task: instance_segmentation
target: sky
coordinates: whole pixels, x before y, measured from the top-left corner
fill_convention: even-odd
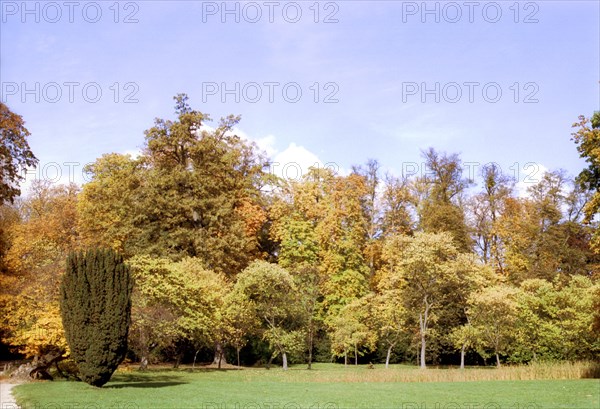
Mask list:
[[[173,95],[187,92],[192,107],[211,116],[216,127],[219,118],[233,113],[242,115],[237,133],[256,142],[273,160],[272,172],[295,179],[311,165],[326,166],[343,173],[369,159],[378,159],[383,171],[398,175],[424,171],[421,152],[431,146],[443,152],[460,154],[469,177],[490,161],[499,164],[503,172],[516,178],[520,186],[538,181],[543,171],[562,169],[575,176],[585,166],[569,136],[579,115],[589,116],[600,107],[600,2],[596,1],[299,1],[214,2],[198,1],[59,1],[28,2],[0,0],[0,98],[14,112],[22,115],[31,134],[29,143],[41,164],[27,175],[28,183],[37,178],[85,183],[82,167],[107,152],[136,153],[144,145],[144,130],[151,127],[155,117],[175,119]]]

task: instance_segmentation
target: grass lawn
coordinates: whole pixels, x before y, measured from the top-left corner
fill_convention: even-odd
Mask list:
[[[514,409],[553,408],[600,408],[600,379],[552,380],[498,380],[455,382],[408,382],[390,381],[404,373],[419,373],[414,367],[394,366],[387,370],[380,366],[372,370],[362,366],[344,369],[341,365],[317,364],[310,372],[303,366],[294,367],[287,372],[277,369],[212,370],[208,369],[185,370],[160,370],[144,372],[117,372],[109,383],[100,389],[78,382],[57,381],[51,382],[36,382],[18,386],[12,390],[23,409],[94,408],[188,408],[217,409],[290,409],[302,407],[317,409],[352,408],[456,409],[460,408],[479,409],[510,408]],[[443,374],[448,369],[428,369],[432,374],[436,372]]]

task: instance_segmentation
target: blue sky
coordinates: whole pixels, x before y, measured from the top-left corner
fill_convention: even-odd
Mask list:
[[[173,118],[173,95],[186,91],[193,107],[217,119],[230,113],[243,115],[239,132],[256,141],[280,163],[278,173],[287,162],[335,164],[342,170],[376,157],[385,169],[399,174],[407,163],[420,162],[420,151],[431,146],[443,151],[460,153],[464,162],[479,163],[497,162],[511,175],[520,167],[519,181],[538,170],[562,168],[575,175],[584,166],[570,138],[571,126],[580,114],[589,115],[600,108],[600,2],[592,1],[404,2],[400,1],[242,2],[159,1],[27,2],[1,0],[0,78],[3,102],[23,116],[31,133],[30,144],[42,165],[37,177],[55,175],[57,163],[65,179],[71,166],[76,181],[82,181],[74,162],[85,164],[108,152],[135,152],[143,143],[143,131],[151,126],[155,117]]]

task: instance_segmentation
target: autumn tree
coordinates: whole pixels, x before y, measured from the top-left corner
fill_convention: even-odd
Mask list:
[[[410,332],[408,321],[407,313],[403,304],[401,291],[397,288],[393,287],[389,288],[385,286],[390,281],[383,279],[379,292],[368,295],[370,308],[369,313],[371,324],[371,328],[377,332],[377,337],[384,345],[386,352],[385,367],[388,368],[393,351],[401,341],[405,340]]]
[[[279,195],[270,210],[270,217],[274,220],[270,231],[274,241],[278,243],[278,264],[289,271],[292,276],[298,292],[298,299],[302,316],[306,341],[308,368],[311,369],[315,337],[323,319],[321,307],[322,290],[325,277],[319,269],[323,252],[317,228],[324,218],[323,198],[325,194],[324,184],[333,177],[332,172],[324,169],[312,169],[300,180],[281,180],[282,187]]]
[[[456,279],[449,280],[445,290],[447,294],[444,307],[440,310],[436,324],[441,328],[441,343],[443,347],[447,346],[460,351],[461,368],[464,368],[465,353],[476,345],[476,330],[470,320],[468,312],[469,308],[469,298],[475,293],[498,283],[498,278],[490,266],[481,263],[476,255],[471,253],[461,253],[448,263],[448,268]]]
[[[573,124],[573,128],[579,128],[572,135],[572,139],[576,144],[581,158],[584,158],[588,165],[578,176],[577,180],[581,187],[588,191],[593,192],[591,200],[586,204],[584,209],[585,215],[585,222],[590,223],[596,218],[600,208],[600,112],[595,112],[591,119],[581,116],[579,117],[579,121]],[[593,246],[596,252],[600,252],[600,234],[596,228],[594,235],[593,242]]]
[[[503,213],[497,220],[495,231],[502,242],[505,275],[516,285],[526,279],[540,278],[552,281],[559,274],[582,274],[587,275],[596,261],[589,244],[591,233],[589,228],[581,224],[577,219],[573,219],[573,207],[579,200],[575,198],[578,193],[576,188],[569,193],[570,181],[562,171],[545,172],[538,183],[531,185],[528,189],[530,196],[523,198],[510,198],[506,200]],[[565,215],[563,209],[568,210]]]
[[[332,329],[331,340],[331,345],[333,356],[344,356],[344,365],[347,366],[348,362],[348,354],[350,351],[354,352],[354,363],[358,366],[358,359],[359,355],[363,355],[365,351],[371,351],[375,349],[377,338],[377,332],[368,326],[369,313],[369,298],[362,298],[353,301],[341,308],[337,315],[331,319],[330,324]]]
[[[335,175],[332,170],[312,168],[300,181],[288,182],[284,185],[281,198],[271,209],[271,215],[274,219],[272,233],[279,246],[279,264],[289,269],[301,291],[300,303],[304,306],[310,362],[312,342],[318,324],[330,325],[342,307],[368,293],[370,271],[365,256],[365,252],[368,235],[365,201],[368,194],[365,177],[355,173],[346,177]]]
[[[8,273],[8,269],[5,258],[6,254],[11,246],[12,241],[14,234],[14,230],[21,220],[21,216],[18,205],[10,204],[6,204],[4,205],[0,205],[0,275]]]
[[[234,128],[240,121],[239,117],[230,116],[223,118],[214,131],[204,125],[211,119],[206,115],[190,108],[186,94],[175,96],[177,120],[156,119],[154,125],[145,132],[145,143],[142,155],[135,160],[121,155],[107,155],[90,166],[92,181],[84,186],[81,206],[82,234],[88,241],[98,237],[101,245],[122,249],[126,255],[143,254],[179,260],[185,257],[196,257],[202,259],[208,269],[232,277],[240,271],[254,258],[259,256],[258,233],[267,219],[260,199],[266,160],[256,153],[256,147],[235,135]]]
[[[503,213],[506,200],[512,197],[512,192],[514,183],[511,178],[503,174],[499,166],[492,163],[483,167],[481,172],[482,184],[482,191],[470,198],[468,207],[470,211],[470,220],[475,239],[476,247],[484,263],[489,264],[501,275],[504,275],[503,245],[497,230],[498,221]]]
[[[335,316],[342,307],[366,294],[369,288],[369,268],[364,256],[367,234],[366,235],[367,221],[363,212],[361,201],[365,193],[365,180],[360,175],[352,174],[346,177],[336,176],[325,185],[325,195],[321,201],[324,208],[323,218],[317,227],[317,232],[321,249],[321,260],[319,268],[324,278],[323,290],[324,298],[323,305],[327,315]]]
[[[409,177],[405,176],[399,177],[387,174],[381,200],[382,213],[381,228],[383,237],[401,234],[408,234],[414,231],[413,208],[414,199],[411,194]]]
[[[556,322],[560,330],[560,336],[557,345],[561,354],[561,358],[570,360],[581,359],[597,359],[600,354],[600,333],[593,331],[595,296],[598,292],[599,284],[592,281],[589,277],[579,276],[573,276],[569,281],[558,285],[558,290],[556,306],[557,313]]]
[[[420,368],[426,368],[426,350],[432,322],[436,321],[443,306],[450,295],[448,289],[457,279],[456,272],[451,266],[452,260],[456,258],[458,251],[455,247],[453,237],[447,233],[441,233],[435,234],[418,232],[413,237],[403,236],[395,236],[388,239],[384,248],[384,258],[386,265],[388,280],[387,287],[400,290],[404,306],[411,321],[417,325],[420,342]]]
[[[154,354],[168,348],[176,343],[182,337],[179,325],[176,304],[183,295],[179,293],[184,284],[177,281],[173,276],[171,259],[158,259],[143,255],[134,257],[128,260],[134,282],[134,287],[132,293],[131,327],[129,333],[129,343],[130,347],[140,361],[140,370],[145,370],[152,361]]]
[[[513,287],[505,285],[499,285],[480,290],[472,294],[469,300],[470,306],[468,312],[470,318],[470,322],[473,326],[478,337],[477,340],[478,349],[481,355],[486,356],[488,350],[491,350],[496,359],[496,365],[500,368],[500,355],[509,353],[515,337],[514,325],[515,325],[517,313],[516,300],[517,289]]]
[[[221,344],[233,346],[236,350],[237,366],[240,367],[240,351],[247,343],[250,337],[257,334],[260,326],[260,322],[254,310],[242,293],[232,291],[225,296],[222,317],[217,323],[217,328],[221,330]]]
[[[255,261],[238,275],[234,290],[248,307],[260,318],[262,325],[261,332],[263,337],[269,344],[273,351],[272,359],[278,355],[282,356],[284,370],[288,367],[288,354],[302,348],[302,334],[297,322],[298,308],[295,298],[296,287],[290,274],[280,266],[263,261]]]
[[[132,325],[130,337],[133,346],[140,359],[141,369],[145,368],[154,350],[158,351],[176,348],[177,342],[186,341],[198,351],[202,348],[212,347],[217,343],[223,343],[228,337],[229,322],[226,318],[226,296],[230,288],[224,277],[205,268],[201,259],[187,258],[177,262],[162,258],[154,258],[142,255],[129,259],[135,283],[132,299]],[[182,352],[176,351],[176,365],[180,358]]]
[[[127,340],[130,321],[132,283],[128,267],[123,261],[122,257],[111,250],[89,250],[70,254],[67,260],[66,270],[61,287],[61,298],[60,309],[64,328],[72,359],[76,362],[82,380],[91,385],[100,387],[106,383],[123,360],[127,351]]]
[[[419,225],[422,230],[429,233],[449,232],[452,236],[458,249],[463,252],[472,251],[473,245],[466,222],[462,201],[462,197],[465,190],[473,181],[462,177],[463,167],[457,154],[449,155],[437,152],[432,147],[422,153],[425,160],[426,172],[415,181],[421,191],[422,198],[417,206],[419,217]]]
[[[512,354],[513,360],[522,362],[543,360],[560,359],[558,344],[562,342],[560,328],[557,324],[557,291],[552,282],[540,279],[530,279],[522,282],[516,295],[517,311],[515,348]]]
[[[20,195],[19,183],[25,179],[22,174],[25,167],[35,167],[38,161],[31,150],[27,139],[31,134],[25,127],[25,123],[22,117],[14,113],[2,102],[0,102],[0,205],[7,203],[12,203],[16,197]]]
[[[469,322],[468,323],[453,328],[450,334],[450,339],[456,349],[459,349],[461,354],[460,361],[460,369],[465,369],[465,355],[468,350],[473,348],[477,345],[477,341],[480,336],[479,335],[476,328]]]
[[[133,256],[131,243],[139,234],[137,219],[143,217],[142,209],[139,200],[140,191],[146,171],[141,160],[133,158],[129,155],[112,153],[103,155],[93,163],[86,166],[86,170],[92,179],[84,185],[78,203],[79,222],[78,227],[83,244],[87,246],[107,246],[128,256]]]
[[[217,364],[219,368],[224,360],[222,347],[228,334],[229,324],[225,318],[226,310],[225,298],[232,288],[225,278],[224,274],[220,274],[206,268],[204,262],[197,258],[186,258],[172,265],[172,271],[180,287],[170,297],[175,303],[175,310],[178,317],[178,324],[183,338],[189,341],[198,350],[202,347],[215,347],[217,355]]]
[[[361,205],[365,224],[365,233],[364,256],[369,272],[370,283],[374,281],[376,271],[380,268],[382,236],[382,204],[380,198],[379,189],[381,185],[380,169],[380,165],[376,160],[372,159],[367,162],[365,166],[353,166],[353,174],[363,177],[364,191],[361,201]]]
[[[35,181],[28,194],[14,210],[18,214],[13,214],[14,219],[10,227],[10,241],[3,261],[5,268],[0,277],[0,321],[3,331],[3,341],[12,346],[16,351],[34,359],[48,361],[50,356],[60,359],[67,349],[59,311],[60,282],[65,268],[65,262],[67,255],[78,247],[76,203],[79,190],[75,185],[59,185],[53,186],[47,182]]]

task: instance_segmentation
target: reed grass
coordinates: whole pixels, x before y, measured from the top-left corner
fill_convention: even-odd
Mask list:
[[[371,382],[451,382],[484,381],[544,380],[566,380],[600,378],[600,363],[585,361],[583,362],[546,362],[532,363],[527,365],[492,367],[442,368],[431,367],[423,370],[418,368],[404,365],[394,365],[387,369],[382,365],[369,370],[367,366],[349,367],[338,366],[334,371],[329,364],[317,364],[314,370],[309,371],[301,367],[295,367],[288,371],[278,371],[277,375],[283,382],[339,382],[348,383]],[[248,380],[252,379],[257,374],[248,374]]]

